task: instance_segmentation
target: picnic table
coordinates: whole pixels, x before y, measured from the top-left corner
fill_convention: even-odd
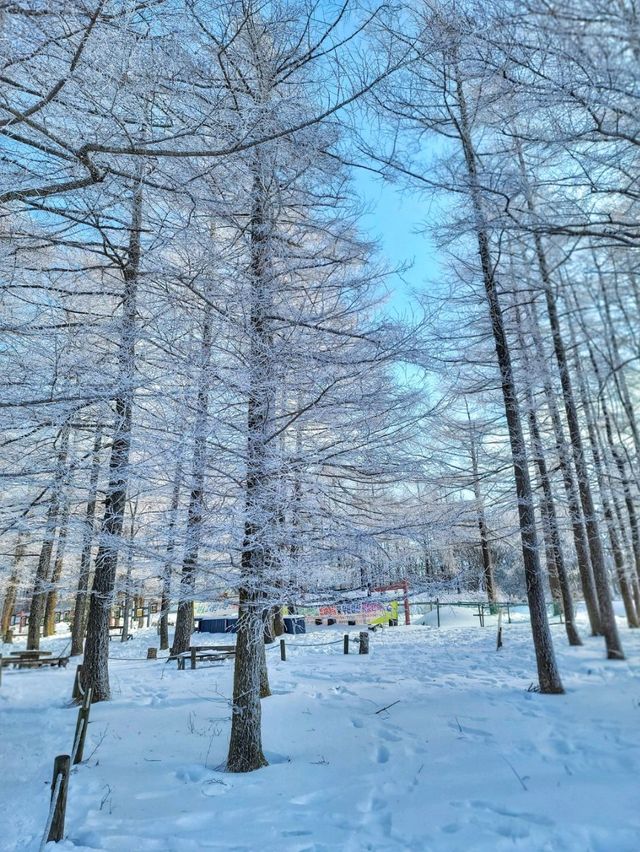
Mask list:
[[[109,629],[109,639],[110,641],[115,638],[122,638],[123,631],[123,627],[114,627]],[[133,639],[133,633],[128,633],[126,637],[126,641]]]
[[[197,665],[197,661],[222,661],[234,657],[236,652],[235,646],[229,645],[212,645],[208,646],[192,646],[188,651],[175,655],[177,662],[178,670],[185,670],[186,661],[190,659],[191,669],[195,669]]]
[[[39,668],[45,666],[49,666],[66,667],[70,657],[58,656],[53,656],[53,652],[49,651],[32,650],[12,651],[8,657],[2,659],[2,667],[14,666],[12,668]]]

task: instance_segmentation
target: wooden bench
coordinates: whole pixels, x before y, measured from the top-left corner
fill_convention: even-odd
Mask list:
[[[177,661],[178,670],[185,670],[186,661],[190,659],[190,665],[191,669],[195,669],[197,665],[197,661],[222,661],[234,657],[236,652],[235,646],[227,645],[215,645],[211,646],[193,646],[186,652],[179,654],[174,657]]]
[[[116,639],[122,639],[122,628],[109,628],[109,640]],[[126,637],[126,641],[133,639],[133,634],[128,633]]]
[[[2,666],[7,668],[10,664],[14,668],[38,668],[46,666],[66,667],[68,663],[69,657],[58,656],[54,657],[50,651],[25,651],[21,652],[11,652],[10,656],[2,659]]]

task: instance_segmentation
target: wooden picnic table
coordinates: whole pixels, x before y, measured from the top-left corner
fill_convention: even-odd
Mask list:
[[[195,669],[198,661],[222,661],[230,658],[234,656],[236,652],[235,646],[231,645],[209,645],[205,646],[193,646],[186,652],[176,655],[178,670],[185,670],[186,659],[190,659],[191,669]]]
[[[33,657],[48,656],[52,655],[52,651],[41,650],[37,649],[33,649],[29,650],[16,651],[10,652],[10,656]]]
[[[70,657],[57,656],[53,656],[53,652],[49,651],[30,650],[10,652],[9,657],[2,659],[2,667],[12,666],[14,668],[37,668],[45,666],[49,666],[66,667]]]

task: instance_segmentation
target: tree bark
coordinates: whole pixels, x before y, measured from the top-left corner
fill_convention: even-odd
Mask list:
[[[534,231],[533,237],[537,262],[544,294],[552,337],[555,357],[560,377],[563,400],[573,456],[595,583],[598,597],[601,630],[604,635],[608,659],[625,659],[617,629],[600,535],[587,469],[579,421],[558,313],[556,300],[540,235]],[[527,202],[531,215],[535,213],[531,192],[527,191]],[[521,166],[524,173],[524,162],[519,151]]]
[[[171,603],[171,583],[173,567],[173,555],[175,548],[175,530],[177,521],[182,480],[182,443],[180,449],[180,456],[176,464],[169,515],[167,535],[167,543],[162,574],[162,593],[160,613],[160,649],[166,651],[169,647],[169,611]]]
[[[194,597],[195,583],[203,521],[203,508],[205,479],[211,356],[212,348],[212,324],[211,307],[207,304],[205,309],[200,358],[200,372],[197,402],[191,479],[192,483],[188,509],[184,556],[182,566],[179,597],[175,631],[171,651],[173,655],[185,652],[189,649],[194,623]]]
[[[235,665],[232,725],[227,765],[229,771],[238,772],[252,771],[267,764],[262,749],[260,695],[267,690],[262,611],[264,604],[263,586],[267,569],[271,563],[272,531],[278,520],[271,487],[273,475],[269,462],[269,428],[276,404],[274,373],[273,339],[269,320],[273,283],[269,248],[273,215],[268,203],[268,191],[262,178],[260,158],[256,157],[250,229],[251,247],[251,297],[249,373],[249,393],[247,409],[247,453],[244,538],[241,560],[242,583],[239,594],[239,618]]]
[[[15,548],[11,573],[5,593],[0,624],[0,640],[7,643],[11,627],[11,620],[15,609],[15,605],[20,582],[20,566],[26,549],[25,534],[21,532],[18,535]]]
[[[537,416],[535,411],[533,394],[529,383],[525,381],[526,400],[529,429],[534,459],[543,493],[541,508],[550,582],[556,584],[561,600],[567,636],[570,645],[577,646],[582,644],[575,622],[575,615],[572,596],[566,569],[559,530],[551,481],[548,470]],[[526,358],[520,313],[516,306],[517,323],[521,352]]]
[[[58,585],[62,575],[68,532],[68,526],[70,510],[70,502],[67,494],[64,500],[64,504],[61,515],[53,571],[50,580],[50,587],[47,593],[45,607],[43,636],[53,636],[56,632],[55,623],[55,613],[58,597]]]
[[[592,635],[601,635],[599,607],[579,498],[571,460],[547,365],[546,353],[542,344],[538,318],[533,301],[530,312],[524,307],[532,334],[538,360],[542,374],[545,399],[551,418],[559,465],[562,477],[572,529],[573,540],[581,583],[591,629]]]
[[[95,433],[88,490],[88,497],[85,515],[82,546],[78,581],[72,626],[72,635],[71,656],[82,655],[88,610],[88,592],[90,576],[91,551],[95,529],[95,513],[97,498],[97,489],[100,471],[100,454],[102,442],[102,428],[99,424]]]
[[[109,480],[106,492],[99,548],[96,556],[94,576],[87,625],[87,633],[83,666],[83,688],[93,687],[92,702],[110,699],[108,664],[109,648],[109,616],[113,601],[119,549],[121,542],[129,476],[129,464],[135,372],[136,297],[141,255],[142,192],[140,183],[134,191],[127,257],[123,270],[124,285],[122,327],[119,351],[119,387],[115,402],[115,420],[109,465]]]
[[[65,477],[69,438],[69,424],[65,423],[60,432],[60,442],[57,457],[57,465],[45,523],[45,530],[36,572],[34,587],[30,608],[27,644],[27,649],[32,650],[38,649],[40,644],[40,633],[43,623],[51,559],[56,530],[62,492],[62,485]]]
[[[469,192],[476,224],[477,244],[499,370],[514,471],[525,577],[540,691],[546,694],[558,694],[564,692],[556,662],[546,610],[542,572],[540,564],[533,506],[533,497],[517,393],[512,367],[511,358],[490,250],[487,227],[483,210],[480,183],[477,172],[476,154],[472,142],[466,103],[459,71],[456,66],[456,93],[460,118],[459,135],[467,168]]]
[[[477,510],[477,519],[479,531],[485,588],[489,603],[493,605],[497,600],[489,535],[485,517],[484,504],[481,492],[477,454],[474,434],[468,407],[467,405],[467,414],[471,430],[470,439],[470,453],[472,465],[473,486]]]

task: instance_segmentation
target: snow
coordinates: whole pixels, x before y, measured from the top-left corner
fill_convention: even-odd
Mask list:
[[[221,772],[228,741],[232,667],[230,661],[178,672],[175,662],[145,660],[147,646],[158,645],[154,628],[137,631],[132,642],[111,644],[113,701],[92,706],[85,763],[74,771],[70,782],[65,841],[49,849],[187,852],[200,849],[301,852],[380,850],[472,850],[521,850],[565,852],[636,852],[640,847],[640,631],[623,630],[627,662],[606,662],[601,639],[590,638],[582,621],[585,646],[569,649],[560,624],[552,627],[567,695],[546,697],[526,690],[534,679],[534,661],[528,624],[503,622],[504,648],[495,652],[495,624],[488,616],[487,627],[451,625],[453,608],[442,608],[442,628],[420,625],[373,632],[370,656],[342,655],[342,629],[322,628],[298,637],[286,636],[288,661],[280,661],[277,645],[267,652],[273,696],[263,701],[264,747],[271,766],[244,776]],[[68,669],[4,670],[0,696],[0,849],[37,850],[46,819],[53,757],[70,751],[77,711],[68,705],[75,669],[72,660]],[[194,645],[233,640],[197,634]],[[62,650],[67,638],[43,640],[43,647]]]

